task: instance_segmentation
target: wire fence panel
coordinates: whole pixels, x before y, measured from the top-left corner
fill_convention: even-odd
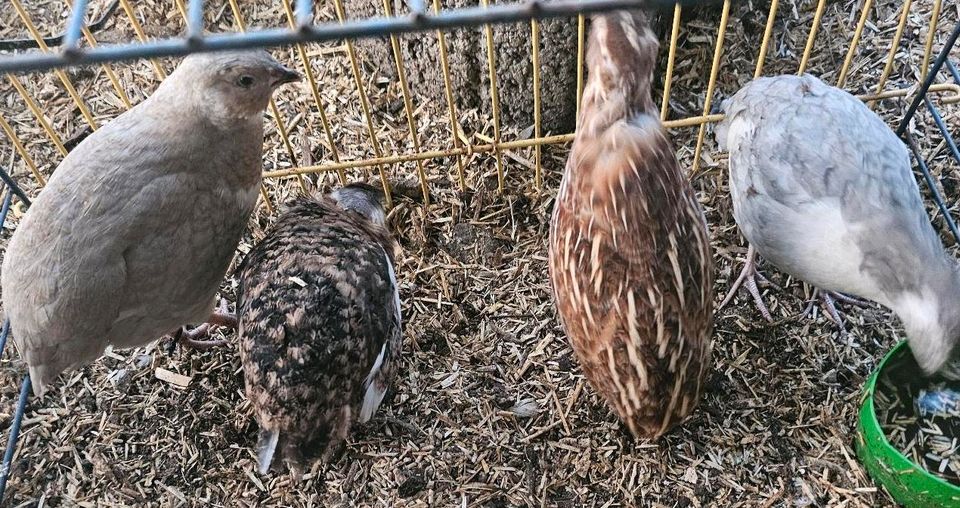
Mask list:
[[[690,69],[677,59],[677,48],[688,34],[683,30],[689,2],[662,0],[573,0],[496,4],[479,0],[479,6],[444,10],[440,0],[408,2],[409,14],[401,15],[390,0],[377,1],[378,17],[349,19],[343,0],[334,0],[328,22],[316,23],[317,5],[309,0],[282,0],[283,27],[247,29],[241,2],[228,0],[233,26],[229,33],[206,33],[204,1],[175,0],[175,9],[186,30],[177,37],[150,38],[130,0],[114,0],[87,24],[88,1],[75,0],[63,34],[43,36],[21,0],[9,0],[29,38],[0,41],[0,51],[19,52],[0,57],[0,69],[40,129],[34,136],[23,135],[9,111],[0,111],[0,128],[10,142],[11,155],[20,159],[39,189],[46,183],[44,167],[30,151],[39,144],[49,144],[61,158],[76,144],[75,137],[46,113],[48,99],[31,92],[22,73],[51,71],[67,98],[59,105],[75,108],[85,133],[105,122],[65,68],[84,65],[103,73],[124,111],[133,107],[137,92],[123,72],[131,61],[149,61],[149,72],[161,81],[167,74],[162,59],[191,53],[251,48],[291,47],[306,77],[307,97],[300,104],[271,99],[269,111],[278,139],[275,149],[289,159],[290,166],[266,168],[263,175],[268,180],[292,179],[301,192],[310,190],[312,175],[334,174],[342,184],[354,175],[376,173],[390,203],[392,188],[387,177],[405,163],[414,166],[418,189],[425,205],[430,204],[430,161],[448,158],[454,162],[444,175],[462,191],[473,185],[467,172],[479,154],[490,157],[498,191],[506,191],[510,167],[504,159],[517,150],[533,149],[530,180],[537,191],[543,187],[546,157],[541,147],[571,142],[573,128],[553,133],[544,127],[544,96],[551,88],[541,70],[549,41],[544,28],[547,19],[575,20],[575,73],[576,121],[584,80],[586,14],[642,6],[662,8],[669,25],[659,113],[666,128],[697,128],[691,166],[696,173],[703,161],[708,124],[724,118],[715,112],[716,96],[723,83],[733,0],[719,0],[718,22],[702,38],[709,41],[709,68],[700,70],[703,80],[702,99],[694,110],[671,107]],[[903,1],[889,43],[881,52],[883,69],[859,97],[874,107],[883,99],[912,97],[895,132],[908,143],[938,211],[959,244],[960,232],[929,165],[909,128],[922,104],[933,120],[950,156],[960,165],[960,152],[938,105],[960,103],[960,72],[949,58],[960,32],[959,22],[933,59],[943,0],[933,0],[915,82],[891,84],[903,40],[912,36],[907,29],[914,0]],[[389,44],[389,66],[395,70],[404,135],[402,141],[386,139],[375,113],[371,91],[381,85],[366,72],[358,47],[361,38],[385,38]],[[413,33],[435,40],[442,101],[439,107],[449,116],[434,130],[423,132],[421,107],[404,50],[404,35]],[[481,114],[457,104],[452,33],[469,28],[476,29],[481,67],[476,78],[489,98],[489,118],[484,127],[473,130],[463,127]],[[532,117],[527,136],[505,127],[500,106],[504,93],[498,78],[508,64],[530,68]],[[844,58],[836,70],[836,86],[845,87],[856,76],[861,40],[870,34],[874,0],[864,0],[852,15],[849,40],[840,50]],[[342,47],[320,49],[345,55],[350,99],[326,92],[327,65],[318,65],[310,43],[342,42]],[[821,27],[828,14],[826,0],[818,0],[801,35],[803,52],[788,72],[805,73],[817,62],[817,40],[825,35]],[[761,76],[781,49],[774,33],[781,6],[778,0],[769,2],[750,75]],[[495,25],[506,23],[529,28],[529,63],[499,60]],[[24,377],[13,416],[0,474],[0,502],[14,456],[30,386]],[[317,161],[305,140],[299,156],[294,141],[297,128],[306,132],[313,116],[319,117],[323,158]],[[3,199],[0,224],[6,219],[14,198],[29,206],[29,196],[16,183],[9,172],[1,169]],[[129,24],[137,43],[101,44],[94,37],[104,26],[122,21]],[[343,142],[346,127],[354,128],[360,149],[350,150]],[[272,193],[266,183],[260,188],[264,205],[273,212]],[[358,102],[359,115],[343,115],[344,101]],[[5,345],[11,328],[7,321],[0,332],[0,352]]]

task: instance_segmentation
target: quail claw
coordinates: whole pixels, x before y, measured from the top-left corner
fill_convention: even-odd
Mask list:
[[[222,300],[217,309],[210,315],[205,323],[193,329],[182,327],[170,335],[176,344],[183,346],[201,350],[205,350],[226,345],[228,341],[224,339],[210,340],[200,340],[210,335],[211,328],[215,326],[219,326],[231,328],[236,328],[238,324],[237,316],[229,311],[226,300]]]
[[[200,350],[206,350],[215,347],[223,346],[227,344],[227,340],[223,339],[211,340],[199,340],[200,338],[209,336],[210,332],[210,323],[205,323],[189,331],[186,327],[182,327],[175,337],[178,344]]]
[[[746,288],[753,298],[756,307],[768,322],[773,322],[773,318],[769,310],[763,301],[757,283],[758,278],[761,283],[780,288],[772,283],[757,271],[755,259],[756,253],[754,248],[750,246],[747,253],[747,259],[740,274],[731,286],[724,298],[717,308],[719,310],[726,306],[737,292],[741,285]]]
[[[847,333],[844,321],[840,312],[836,306],[836,302],[838,301],[861,307],[869,306],[870,302],[851,297],[838,292],[826,291],[817,288],[815,298],[810,301],[805,309],[800,316],[801,318],[805,317],[811,313],[814,304],[819,300],[821,306],[825,312],[825,315],[840,328],[842,335]]]
[[[231,328],[237,328],[238,324],[238,319],[236,314],[230,312],[226,300],[221,300],[217,310],[213,312],[206,322],[211,325],[220,326]]]

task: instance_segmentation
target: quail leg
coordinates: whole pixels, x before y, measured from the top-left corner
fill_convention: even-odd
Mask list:
[[[199,340],[210,335],[210,323],[205,323],[197,327],[189,330],[184,326],[174,336],[176,342],[182,346],[190,347],[195,349],[204,350],[225,345],[228,343],[225,339],[211,340]]]
[[[213,312],[206,322],[213,325],[231,328],[237,328],[238,324],[238,320],[237,315],[229,312],[225,301],[223,301],[217,311]]]
[[[861,307],[869,306],[870,302],[851,297],[838,292],[829,291],[825,291],[818,288],[816,297],[810,301],[806,308],[800,316],[801,318],[806,316],[811,313],[815,302],[819,301],[821,306],[830,320],[834,322],[841,330],[842,333],[846,333],[845,325],[840,313],[836,306],[836,302],[838,301]]]
[[[762,283],[777,287],[757,271],[756,264],[756,252],[752,245],[748,247],[747,259],[740,274],[731,286],[723,300],[717,308],[718,311],[723,308],[733,297],[741,285],[747,289],[753,298],[755,305],[765,319],[769,322],[773,321],[772,315],[762,299],[758,287],[757,282],[758,278]]]
[[[172,334],[173,338],[177,344],[195,349],[204,350],[225,345],[229,342],[225,339],[211,340],[200,340],[209,336],[212,326],[221,326],[235,329],[238,325],[238,320],[235,314],[229,313],[227,306],[226,301],[221,301],[220,306],[208,317],[207,322],[193,329],[181,328]]]

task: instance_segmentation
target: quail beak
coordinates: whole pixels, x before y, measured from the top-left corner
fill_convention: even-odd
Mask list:
[[[273,77],[272,85],[275,87],[288,83],[300,81],[303,77],[298,73],[284,66],[278,66],[272,73],[272,79]]]

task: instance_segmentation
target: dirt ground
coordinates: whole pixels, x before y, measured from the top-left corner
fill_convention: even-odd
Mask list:
[[[208,352],[169,350],[166,342],[135,350],[112,351],[95,364],[70,374],[43,399],[30,401],[9,483],[5,506],[582,506],[721,507],[892,506],[891,498],[866,476],[852,448],[861,385],[881,357],[903,335],[898,321],[885,308],[849,309],[845,336],[817,310],[811,318],[798,319],[811,290],[762,263],[761,270],[782,288],[763,291],[777,322],[768,325],[743,294],[716,315],[714,369],[699,409],[686,424],[656,442],[634,442],[587,385],[556,318],[547,282],[546,249],[549,216],[568,146],[543,148],[544,188],[535,188],[533,149],[505,153],[506,189],[499,195],[493,155],[464,156],[466,189],[459,188],[453,157],[424,162],[432,201],[426,206],[418,196],[417,164],[405,163],[382,168],[401,189],[388,220],[404,251],[398,264],[405,329],[403,367],[382,408],[368,424],[357,427],[343,456],[332,465],[317,466],[296,485],[285,475],[258,476],[255,469],[256,426],[244,395],[238,355],[233,345]],[[343,43],[306,45],[340,160],[375,156]],[[718,153],[709,127],[700,169],[692,179],[709,221],[717,269],[717,302],[740,269],[746,249],[733,221],[727,188],[725,154]],[[684,13],[675,66],[670,119],[680,119],[702,113],[720,8]],[[267,171],[301,165],[304,137],[317,164],[333,160],[308,83],[281,90],[275,101],[292,145],[288,151],[270,118],[263,162]],[[743,1],[731,9],[714,101],[729,96],[752,77],[770,1]],[[844,87],[857,95],[875,90],[899,19],[900,0],[875,0]],[[362,84],[369,96],[375,133],[384,154],[412,152],[400,87],[361,61]],[[861,1],[828,1],[808,69],[835,83],[860,13]],[[817,2],[781,0],[763,74],[796,73]],[[82,135],[86,121],[55,75],[46,72],[19,78],[64,142]],[[0,113],[21,137],[41,173],[49,175],[62,157],[7,79],[1,82]],[[886,88],[910,87],[918,78],[933,0],[916,0]],[[68,75],[99,125],[126,109],[102,67],[69,70]],[[920,115],[914,131],[951,207],[956,207],[960,171],[926,113]],[[417,129],[424,151],[450,147],[450,121],[445,105],[423,99],[413,90]],[[147,37],[168,37],[183,30],[184,22],[173,1],[144,0],[132,8]],[[5,441],[24,367],[10,345],[0,361],[0,426]],[[110,65],[134,105],[159,83],[157,68],[146,62]],[[67,17],[65,1],[31,1],[28,12],[42,34],[60,33]],[[286,26],[281,2],[242,1],[244,21],[251,27]],[[0,160],[32,195],[40,191],[25,162],[3,137]],[[100,44],[132,40],[136,35],[122,7],[96,36]],[[460,111],[462,129],[474,144],[493,136],[492,121],[475,110]],[[236,19],[226,1],[210,1],[208,30],[234,31]],[[30,37],[14,8],[0,8],[0,39]],[[672,130],[681,163],[691,168],[698,128]],[[286,201],[301,189],[295,178],[267,180],[273,206]],[[275,215],[261,205],[238,254],[248,251]],[[959,17],[957,4],[945,1],[934,46],[937,51]],[[880,101],[876,110],[894,126],[906,105],[896,99]],[[17,204],[0,232],[0,248],[6,244],[24,210]],[[307,190],[326,189],[337,181],[332,173],[305,177]],[[189,377],[186,387],[157,378],[158,368]],[[940,104],[947,123],[957,130],[959,106]],[[298,53],[290,48],[273,53],[302,70]],[[334,20],[333,2],[318,2],[318,18]],[[505,141],[531,135],[524,129],[504,131]],[[349,178],[373,180],[376,174],[354,169]],[[235,280],[226,280],[223,295],[233,301]],[[94,19],[111,2],[93,0]],[[172,61],[161,60],[156,67],[171,71]]]

